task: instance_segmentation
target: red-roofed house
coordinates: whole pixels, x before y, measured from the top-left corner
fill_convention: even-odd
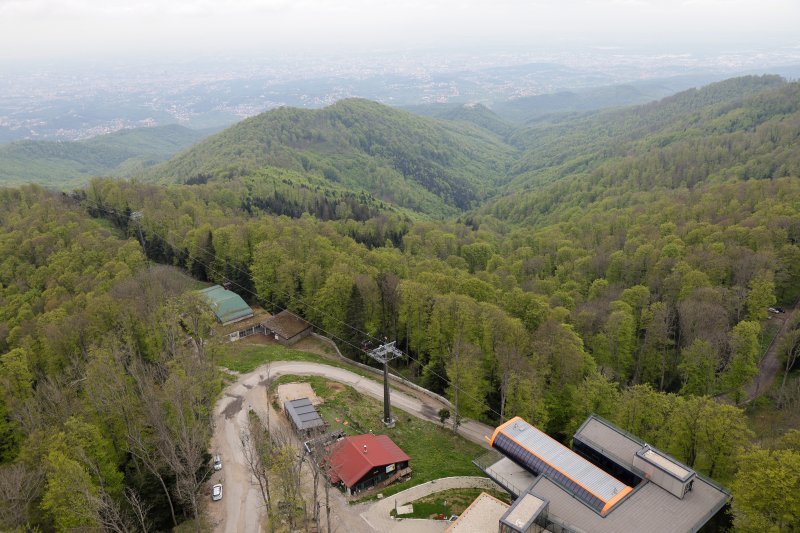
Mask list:
[[[385,486],[397,479],[410,473],[409,463],[410,459],[387,435],[381,435],[363,434],[344,438],[331,445],[328,449],[329,454],[328,461],[330,468],[330,481],[334,484],[342,484],[349,495],[371,488],[377,485]]]

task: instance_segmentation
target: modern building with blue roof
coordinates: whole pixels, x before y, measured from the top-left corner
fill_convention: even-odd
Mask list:
[[[557,533],[610,533],[629,532],[664,533],[691,533],[707,530],[714,531],[724,519],[724,508],[731,497],[730,492],[669,455],[596,415],[591,415],[573,436],[573,449],[562,445],[521,418],[514,418],[498,427],[489,440],[493,449],[473,463],[517,499],[508,512],[498,520],[498,532],[503,533],[526,533],[546,531]]]
[[[213,286],[199,291],[209,304],[217,319],[223,325],[231,324],[252,317],[254,313],[251,307],[237,294],[218,285]]]
[[[604,471],[519,417],[515,417],[497,428],[492,437],[491,445],[496,449],[535,475],[546,474],[566,488],[578,499],[602,516],[606,515],[610,510],[632,491],[632,488]]]

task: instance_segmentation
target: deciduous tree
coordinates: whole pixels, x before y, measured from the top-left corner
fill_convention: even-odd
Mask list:
[[[730,333],[730,346],[731,354],[722,376],[722,384],[725,391],[731,394],[737,404],[741,402],[744,397],[744,385],[758,374],[758,359],[760,325],[756,322],[750,321],[742,321],[733,328]]]
[[[756,446],[742,454],[738,463],[739,468],[731,486],[734,496],[732,506],[736,531],[757,533],[777,531],[795,531],[800,529],[800,500],[797,496],[800,489],[800,453],[793,450],[767,450]]]
[[[775,294],[775,286],[771,275],[762,272],[761,274],[752,279],[748,286],[749,290],[745,303],[749,320],[756,321],[766,318],[768,314],[768,308],[774,305],[776,301]]]
[[[716,370],[719,365],[714,348],[704,339],[696,338],[689,347],[682,352],[683,360],[678,367],[683,382],[681,393],[701,396],[711,394],[715,391],[716,379]]]

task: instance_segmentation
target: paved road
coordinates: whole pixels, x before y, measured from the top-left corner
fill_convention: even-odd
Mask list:
[[[296,375],[319,376],[346,384],[361,392],[380,399],[384,396],[382,384],[344,369],[323,364],[297,361],[274,362],[242,375],[223,391],[223,397],[217,404],[214,411],[215,430],[213,439],[214,453],[221,453],[223,460],[223,469],[215,474],[213,482],[224,482],[224,496],[222,502],[212,502],[209,516],[217,532],[229,533],[260,532],[263,509],[258,487],[251,482],[251,477],[246,467],[240,444],[240,433],[246,426],[248,405],[264,420],[270,407],[265,390],[267,381],[282,375]],[[422,394],[420,399],[411,394],[392,390],[392,406],[423,419],[438,422],[438,412],[443,406],[437,401]],[[336,521],[338,529],[353,533],[373,530],[355,513],[348,511],[345,503],[345,512],[339,512]],[[494,428],[469,420],[458,430],[464,437],[482,445],[487,446],[485,437],[491,435]],[[279,419],[271,410],[270,420],[271,424],[277,423]]]
[[[774,315],[770,315],[770,320],[781,321],[780,329],[760,361],[758,365],[759,373],[745,388],[747,399],[748,402],[769,391],[776,377],[783,369],[783,365],[779,359],[777,351],[781,341],[785,334],[789,331],[789,327],[793,324],[800,300],[784,314]]]

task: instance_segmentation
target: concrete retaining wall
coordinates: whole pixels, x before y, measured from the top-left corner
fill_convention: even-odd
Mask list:
[[[415,486],[393,495],[388,496],[374,504],[368,512],[361,514],[367,518],[369,523],[377,525],[380,519],[390,519],[389,514],[391,510],[398,506],[407,504],[434,493],[446,490],[461,488],[478,488],[484,490],[497,490],[502,491],[503,489],[489,478],[473,476],[458,476],[437,479]]]

